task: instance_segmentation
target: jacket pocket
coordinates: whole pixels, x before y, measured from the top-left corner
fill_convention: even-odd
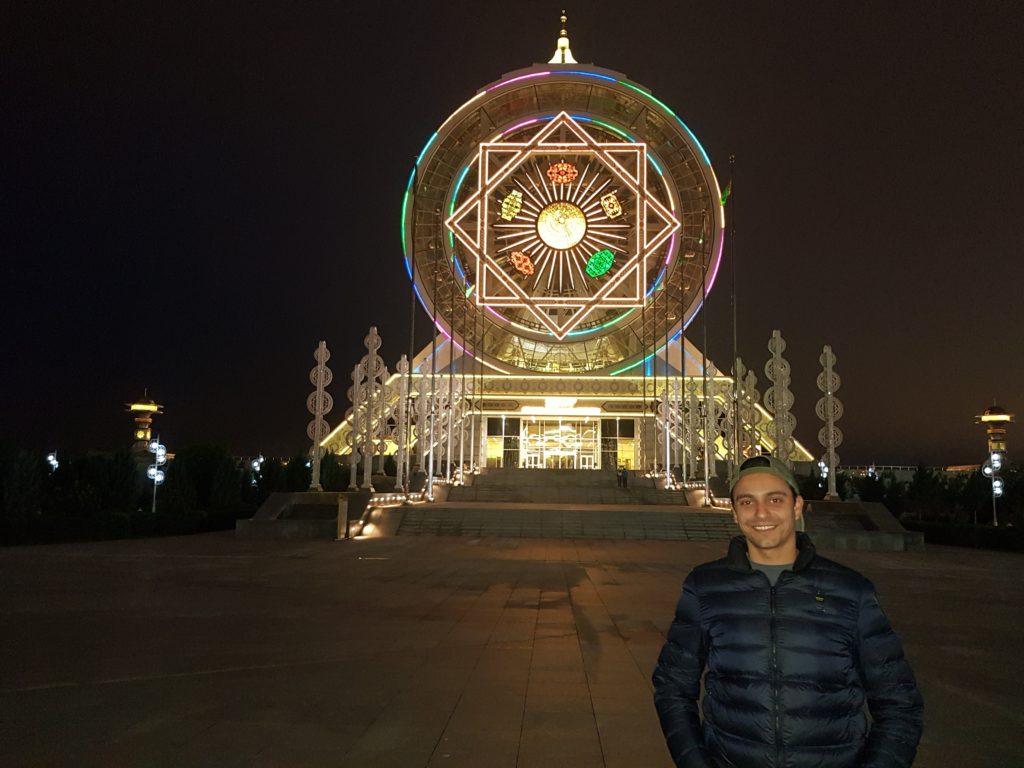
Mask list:
[[[735,768],[735,764],[727,757],[723,754],[720,746],[713,729],[710,727],[704,727],[704,735],[705,745],[707,749],[715,768]]]

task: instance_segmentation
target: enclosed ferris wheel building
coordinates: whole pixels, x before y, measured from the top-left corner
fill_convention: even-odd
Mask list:
[[[733,380],[713,366],[686,335],[714,283],[722,260],[725,220],[722,192],[706,151],[678,115],[643,86],[614,71],[574,62],[564,28],[553,61],[512,72],[484,87],[458,109],[427,140],[410,175],[402,206],[404,265],[420,303],[437,330],[436,338],[411,362],[408,439],[418,457],[458,438],[463,466],[591,469],[680,467],[691,477],[703,455],[724,460],[773,446],[756,424],[768,415],[755,401],[737,405]],[[435,420],[440,409],[458,428],[442,434]],[[338,431],[327,439],[331,448],[345,452]],[[742,429],[729,428],[729,419],[743,421]]]

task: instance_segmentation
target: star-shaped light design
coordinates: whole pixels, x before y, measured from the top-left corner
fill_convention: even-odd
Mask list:
[[[640,306],[644,299],[648,262],[682,224],[673,212],[647,189],[647,146],[639,142],[604,142],[596,140],[569,113],[561,112],[526,142],[481,142],[475,162],[479,187],[461,202],[444,224],[475,259],[475,301],[482,306],[523,308],[531,313],[538,323],[561,341],[596,311]],[[610,268],[598,276],[588,274],[586,267],[593,254],[607,249],[615,256]],[[562,170],[567,162],[578,172],[569,183],[555,183],[546,172],[555,163]],[[510,219],[502,215],[502,204],[514,190],[522,194],[522,208]],[[513,252],[529,255],[536,269],[529,275],[518,269],[510,258]],[[613,218],[601,200],[612,193],[619,209]]]

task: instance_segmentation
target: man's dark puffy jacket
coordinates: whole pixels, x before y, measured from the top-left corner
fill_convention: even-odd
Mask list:
[[[799,553],[792,571],[783,572],[773,589],[764,573],[750,569],[743,537],[733,538],[727,558],[696,567],[686,579],[676,615],[654,673],[655,702],[672,757],[680,768],[898,768],[912,765],[922,729],[922,700],[900,643],[878,603],[871,583],[857,572],[817,555],[808,536],[798,533]],[[697,709],[701,677],[706,666],[702,725]],[[869,726],[863,708],[866,699],[873,721]]]

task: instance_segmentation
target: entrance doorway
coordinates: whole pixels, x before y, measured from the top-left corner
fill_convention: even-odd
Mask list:
[[[600,469],[600,422],[595,420],[538,419],[522,420],[521,442],[523,462],[521,466],[529,468],[574,469]]]
[[[500,416],[486,418],[486,466],[497,468],[606,469],[614,470],[619,467],[636,468],[636,441],[633,418],[594,418],[574,419],[543,417]]]

